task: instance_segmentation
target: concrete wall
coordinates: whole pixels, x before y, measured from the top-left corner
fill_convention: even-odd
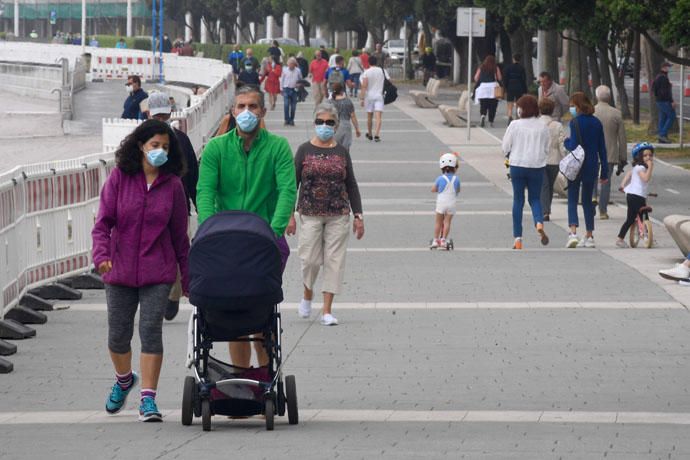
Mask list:
[[[58,101],[58,95],[50,92],[56,88],[62,88],[63,82],[63,70],[61,66],[53,65],[43,65],[18,63],[0,62],[0,74],[3,80],[3,90],[23,96],[54,100]]]

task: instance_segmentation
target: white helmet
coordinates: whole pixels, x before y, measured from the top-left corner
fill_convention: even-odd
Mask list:
[[[457,156],[457,155],[453,153],[446,153],[441,156],[439,161],[439,165],[441,169],[448,167],[457,168],[458,161]]]

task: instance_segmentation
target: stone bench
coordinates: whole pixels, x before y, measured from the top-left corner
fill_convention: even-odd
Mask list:
[[[454,106],[448,105],[439,105],[438,108],[448,125],[454,127],[467,127],[467,105],[469,94],[467,90],[463,90],[459,98],[458,104]]]
[[[430,99],[437,97],[438,91],[440,87],[440,80],[432,78],[430,78],[428,82],[425,90],[411,90],[409,93],[413,99],[416,105],[422,108],[434,108],[438,106],[438,104]]]
[[[668,215],[664,220],[664,224],[684,256],[690,255],[690,216],[678,215]]]

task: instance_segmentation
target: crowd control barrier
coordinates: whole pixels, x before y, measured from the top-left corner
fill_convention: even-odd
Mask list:
[[[113,154],[99,154],[68,160],[20,167],[0,175],[0,287],[2,294],[0,301],[0,312],[2,316],[15,306],[28,289],[68,276],[85,272],[91,265],[91,232],[98,208],[100,189],[114,165]]]

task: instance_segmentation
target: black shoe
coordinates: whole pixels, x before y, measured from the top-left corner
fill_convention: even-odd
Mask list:
[[[659,143],[664,144],[668,144],[673,143],[666,137],[659,137],[658,142]]]
[[[164,315],[165,320],[166,320],[170,321],[174,319],[178,313],[179,309],[179,301],[175,301],[169,300]]]
[[[485,125],[485,116],[482,115],[481,118],[480,127],[482,127],[482,129]]]
[[[550,215],[547,214],[543,216],[543,221],[545,222],[549,222],[550,220]]]
[[[366,133],[365,136],[367,139],[371,141],[372,139],[373,141],[373,138],[371,134],[370,133]]]
[[[379,136],[374,136],[374,141],[376,142],[380,142],[381,140]]]

